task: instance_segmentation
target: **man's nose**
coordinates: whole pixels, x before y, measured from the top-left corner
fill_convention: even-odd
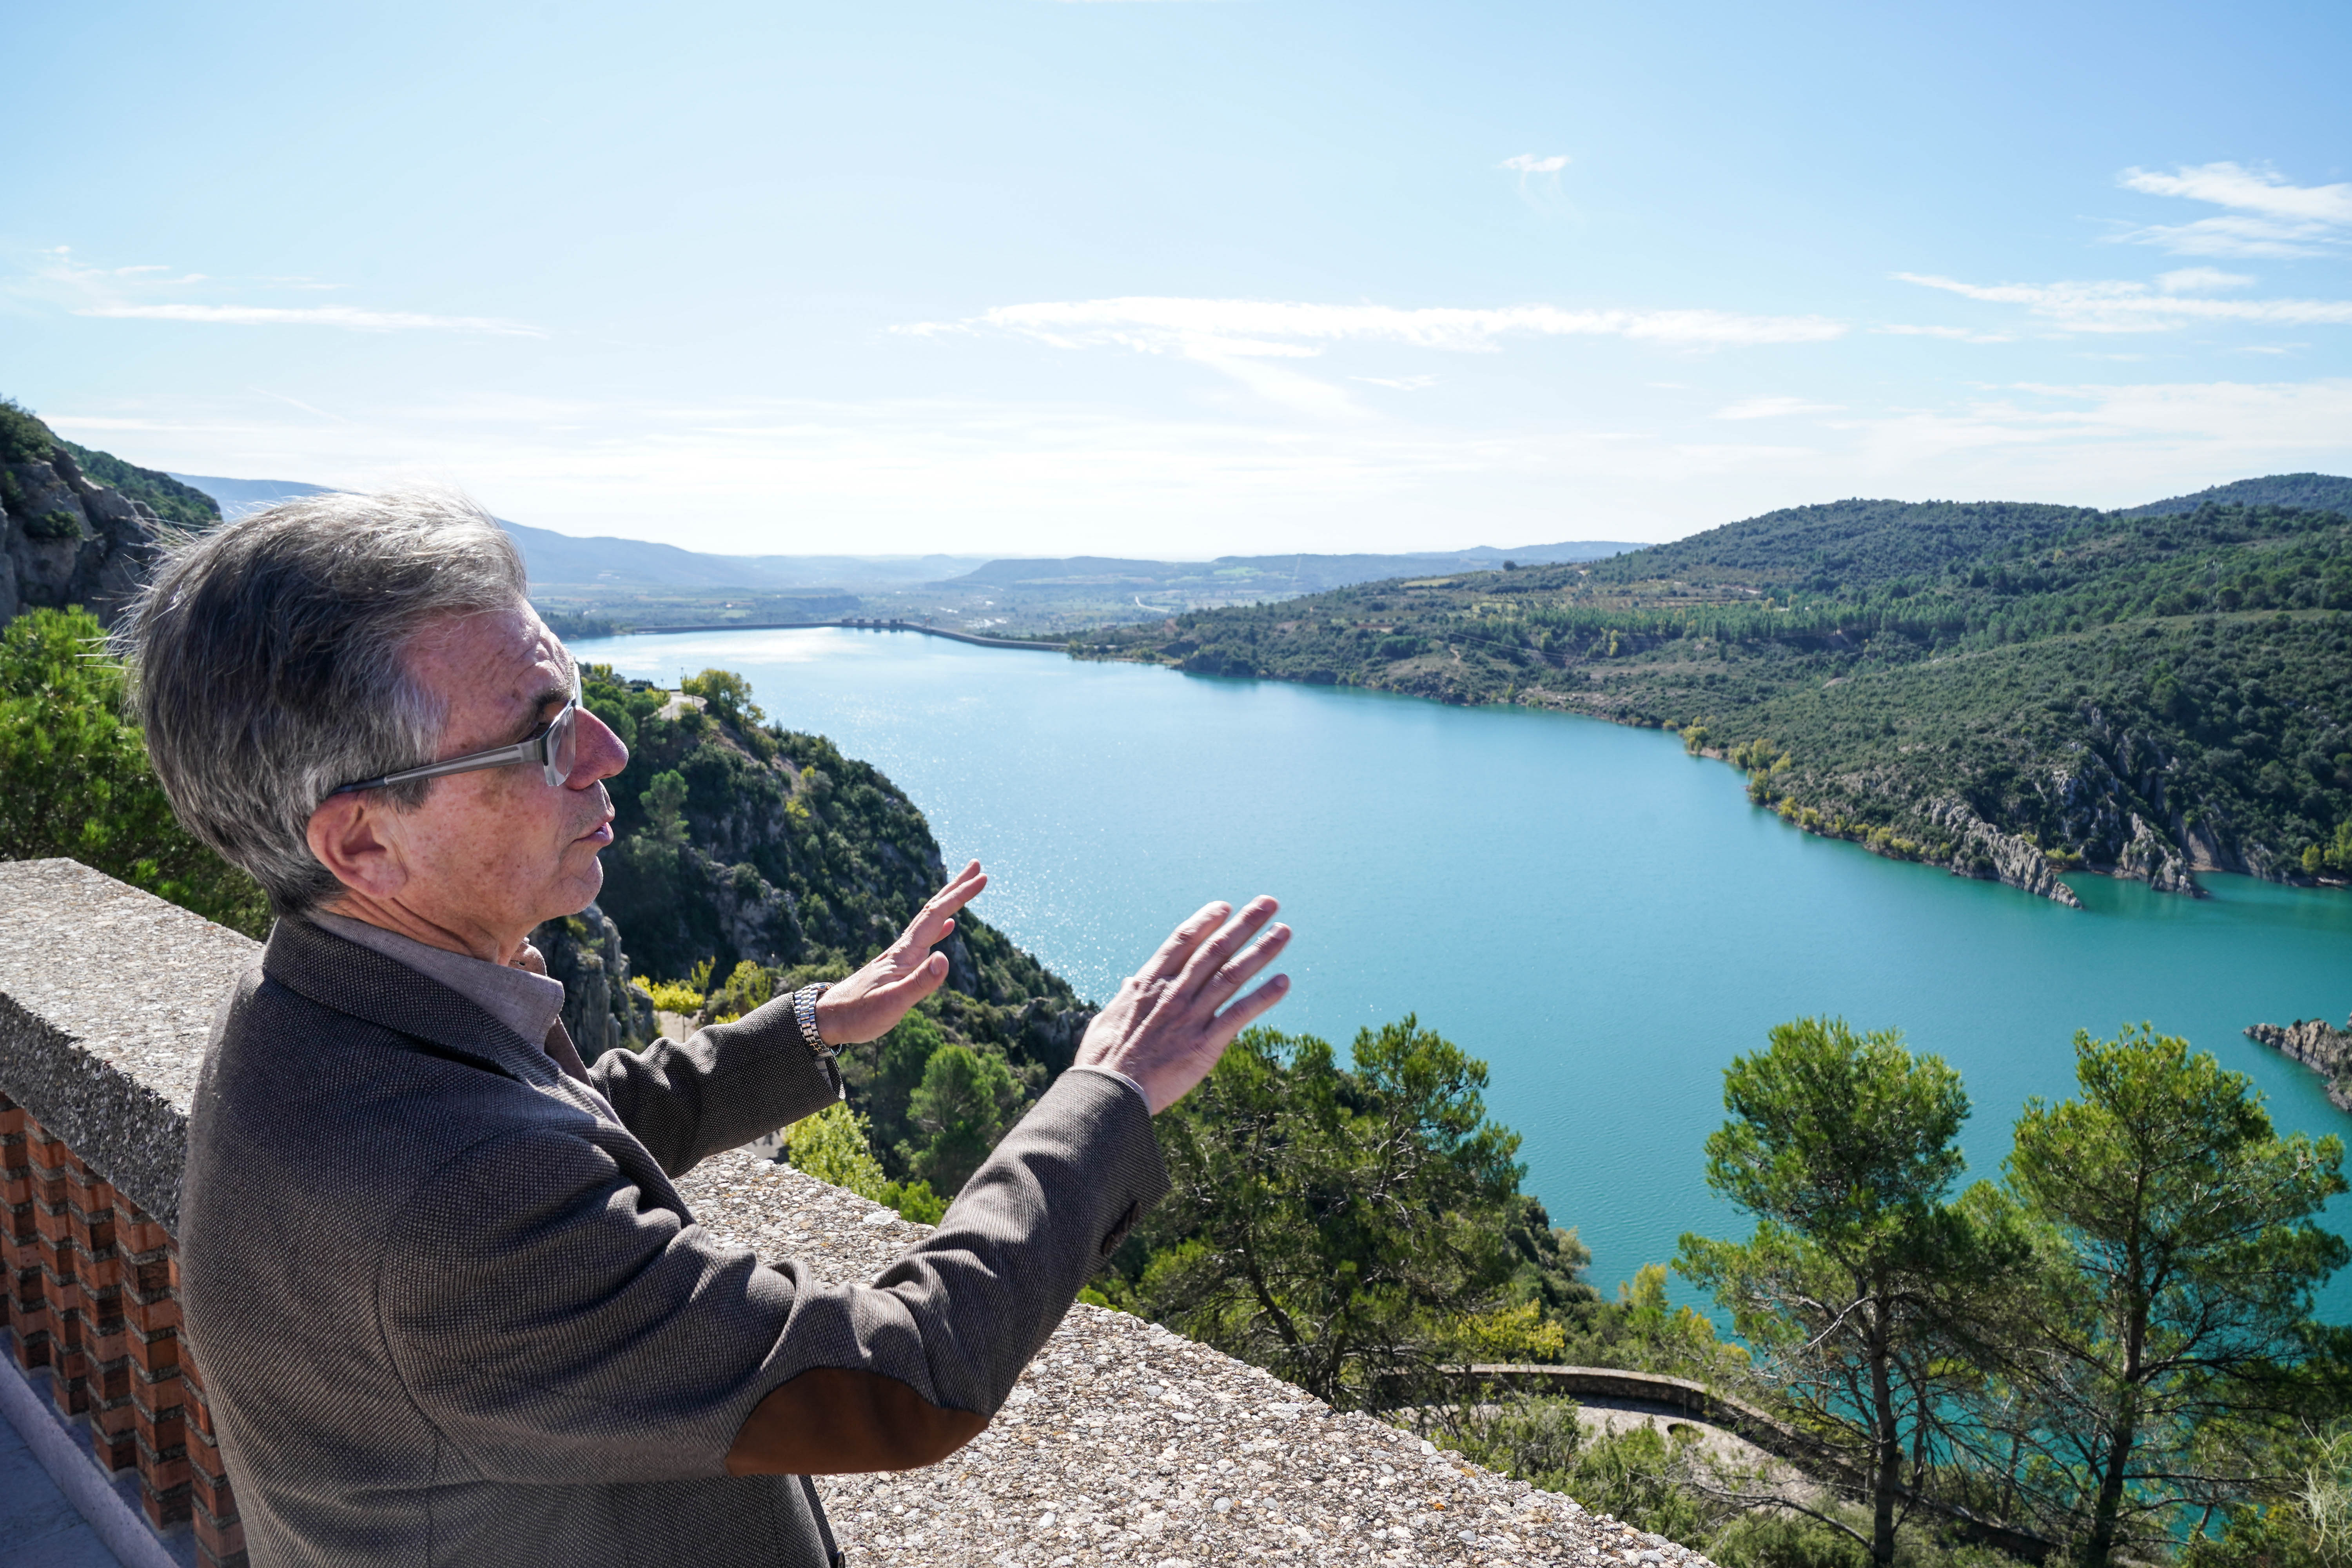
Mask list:
[[[630,754],[625,742],[584,706],[578,711],[578,751],[573,768],[566,780],[567,787],[579,790],[623,772],[628,763]]]

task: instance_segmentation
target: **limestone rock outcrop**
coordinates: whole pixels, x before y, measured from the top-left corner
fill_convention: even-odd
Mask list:
[[[2244,1035],[2314,1069],[2328,1080],[2327,1098],[2339,1108],[2352,1112],[2352,1018],[2347,1018],[2346,1028],[2338,1029],[2321,1019],[2299,1020],[2286,1026],[2258,1023],[2244,1029]]]
[[[1925,816],[1948,834],[1956,846],[1950,867],[1955,875],[1989,878],[2073,908],[2082,908],[2079,898],[2060,878],[2043,852],[2025,838],[1996,829],[1964,801],[1947,798],[1931,804]]]
[[[72,455],[60,445],[45,460],[0,464],[0,627],[29,609],[81,605],[109,626],[136,590],[156,553],[161,521],[146,504],[86,478]]]
[[[610,1048],[640,1048],[658,1033],[652,996],[632,981],[618,927],[593,902],[577,916],[548,921],[534,930],[530,940],[541,952],[550,976],[565,985],[563,1022],[583,1060],[592,1061]]]

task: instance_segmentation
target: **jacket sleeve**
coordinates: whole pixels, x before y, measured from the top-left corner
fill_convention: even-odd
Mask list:
[[[764,1267],[746,1249],[728,1247],[625,1176],[623,1158],[574,1128],[552,1124],[488,1139],[460,1154],[425,1185],[396,1223],[377,1279],[379,1317],[392,1358],[418,1408],[478,1474],[514,1483],[642,1481],[727,1474],[739,1435],[769,1394],[814,1372],[793,1417],[806,1446],[830,1425],[863,1431],[878,1410],[919,1427],[927,1412],[992,1417],[1091,1273],[1168,1183],[1147,1111],[1134,1090],[1101,1074],[1072,1072],[1060,1079],[982,1167],[934,1232],[869,1284],[825,1284],[795,1261]],[[894,1456],[867,1448],[864,1465],[889,1468]],[[876,1378],[903,1386],[876,1400]]]
[[[606,1050],[589,1069],[590,1078],[629,1129],[674,1178],[711,1154],[735,1148],[814,1113],[841,1098],[843,1085],[835,1061],[814,1054],[803,1040],[788,997],[778,997],[735,1022],[707,1026],[683,1043],[662,1038],[640,1052]]]

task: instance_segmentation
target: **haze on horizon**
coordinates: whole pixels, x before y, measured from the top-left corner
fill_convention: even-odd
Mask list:
[[[466,6],[22,7],[0,18],[19,136],[0,220],[0,386],[72,438],[162,469],[362,488],[417,477],[458,484],[516,521],[719,552],[1207,556],[1666,538],[1779,506],[1855,495],[2130,504],[2264,472],[2352,470],[2352,126],[2332,62],[2352,56],[2352,12],[2294,5],[1654,7],[923,0],[898,5]]]

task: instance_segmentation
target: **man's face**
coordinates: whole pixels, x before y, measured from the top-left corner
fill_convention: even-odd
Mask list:
[[[538,766],[512,766],[475,771],[436,780],[422,807],[382,818],[382,829],[406,875],[396,900],[446,931],[520,935],[545,920],[576,913],[597,896],[604,878],[597,853],[612,840],[612,805],[602,782],[625,767],[629,754],[620,739],[584,709],[577,716],[577,759],[564,785],[551,788]],[[434,756],[452,757],[526,740],[558,713],[572,695],[572,665],[559,641],[527,605],[453,618],[419,635],[409,647],[411,674],[446,701],[446,718]]]

